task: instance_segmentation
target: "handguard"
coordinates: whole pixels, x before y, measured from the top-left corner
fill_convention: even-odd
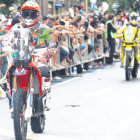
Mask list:
[[[137,42],[140,42],[140,35],[138,35],[136,39]]]
[[[115,36],[117,38],[122,38],[123,36],[123,34],[116,33]]]

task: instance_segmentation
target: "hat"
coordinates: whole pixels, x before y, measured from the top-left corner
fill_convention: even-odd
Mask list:
[[[75,7],[75,5],[73,4],[71,4],[70,7]]]
[[[65,25],[65,22],[64,21],[60,21],[59,24],[61,25]]]
[[[69,15],[69,12],[65,11],[61,14],[62,17],[65,16]]]
[[[14,27],[15,24],[20,23],[20,21],[18,17],[14,17],[16,18],[13,18],[11,23]]]
[[[43,16],[42,20],[44,21],[50,18],[47,16]]]
[[[13,7],[9,7],[10,12],[11,11],[16,9]]]
[[[7,19],[4,15],[0,15],[0,21],[2,22],[7,21]]]
[[[50,4],[48,4],[48,8],[52,8],[52,5]]]
[[[80,6],[81,9],[84,9],[84,6]]]

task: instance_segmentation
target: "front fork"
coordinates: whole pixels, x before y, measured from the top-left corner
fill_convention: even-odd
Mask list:
[[[130,64],[130,68],[133,68],[134,67],[134,63],[135,59],[134,56],[130,56],[131,60]],[[123,61],[123,66],[125,69],[126,65],[126,62],[127,56],[125,54]]]
[[[140,64],[140,54],[139,47],[137,47],[137,54],[136,55],[137,63]]]
[[[27,94],[27,100],[25,114],[25,120],[29,121],[31,117],[33,112],[32,113],[33,109],[33,91],[34,93],[33,88],[33,74],[31,73],[30,77],[30,81],[29,88]]]
[[[15,74],[13,81],[12,95],[11,102],[11,110],[13,110],[14,104],[14,99],[17,89],[17,76]]]
[[[136,58],[138,64],[140,64],[140,56],[138,47],[136,47],[136,51],[135,49],[136,53],[135,57],[134,55],[129,57],[131,58],[130,67],[133,68],[134,67],[135,59]],[[123,65],[124,68],[126,65],[126,59],[127,55],[125,51],[124,53],[124,47],[121,47],[121,57],[120,55],[121,62]]]
[[[33,96],[33,90],[32,77],[32,73],[30,79],[31,80],[29,86],[30,84],[29,89],[31,89],[27,91],[27,96],[26,105],[25,116],[25,120],[28,121],[32,115],[32,110]],[[12,95],[9,99],[10,105],[11,116],[13,119],[13,114],[14,104],[14,100],[15,96],[18,86],[17,87],[18,83],[17,77],[15,74],[13,81]]]

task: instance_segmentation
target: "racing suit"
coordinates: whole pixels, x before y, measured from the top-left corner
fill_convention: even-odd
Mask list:
[[[39,57],[35,58],[33,63],[40,69],[42,76],[42,80],[43,88],[46,89],[50,86],[50,77],[48,60],[55,54],[55,49],[47,48],[50,46],[50,42],[52,47],[52,45],[55,45],[51,42],[54,42],[53,35],[53,30],[48,28],[43,28],[45,27],[40,24],[41,23],[37,23],[34,27],[27,27],[25,26],[21,23],[19,23],[12,27],[12,28],[8,34],[4,42],[8,42],[7,43],[9,47],[13,45],[11,42],[12,42],[12,38],[14,37],[13,32],[20,28],[29,28],[31,32],[31,44],[34,48],[34,49],[39,51],[41,57]],[[14,68],[11,68],[9,72],[12,73],[14,70]],[[43,52],[40,50],[43,49]],[[49,81],[49,84],[48,83]]]

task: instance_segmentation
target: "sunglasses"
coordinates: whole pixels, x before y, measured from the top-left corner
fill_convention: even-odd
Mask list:
[[[136,20],[137,18],[137,16],[132,16],[131,18],[132,20]]]
[[[38,15],[38,12],[34,10],[30,10],[26,9],[22,11],[22,14],[23,18],[27,18],[30,17],[32,19],[36,19]]]

